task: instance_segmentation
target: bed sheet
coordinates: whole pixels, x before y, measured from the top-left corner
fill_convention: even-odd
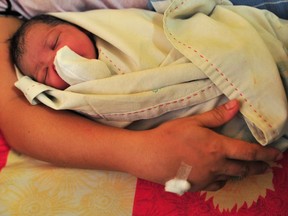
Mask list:
[[[143,215],[188,216],[192,215],[203,216],[288,216],[288,188],[287,184],[288,180],[288,169],[287,165],[288,161],[288,155],[286,152],[284,159],[279,162],[272,164],[272,172],[266,174],[248,177],[241,180],[232,180],[227,183],[224,188],[216,192],[208,192],[188,193],[180,197],[176,195],[163,192],[163,187],[143,180],[138,180],[133,210],[134,215]]]
[[[0,180],[0,216],[78,216],[107,215],[111,216],[132,215],[132,209],[137,178],[127,174],[115,172],[88,170],[72,169],[56,167],[44,162],[39,161],[17,153],[9,149],[2,135],[0,135],[0,161],[1,165]]]
[[[248,177],[244,179],[231,181],[222,189],[216,192],[207,192],[187,193],[181,196],[165,192],[163,186],[136,178],[127,174],[117,172],[71,169],[58,167],[18,154],[10,149],[0,133],[0,162],[1,166],[0,179],[0,215],[10,216],[32,216],[41,215],[74,216],[79,215],[88,216],[100,215],[119,216],[123,215],[148,216],[187,216],[191,215],[208,216],[255,215],[259,216],[274,215],[283,216],[288,215],[288,174],[288,154],[279,162],[271,164],[273,171],[266,174]]]

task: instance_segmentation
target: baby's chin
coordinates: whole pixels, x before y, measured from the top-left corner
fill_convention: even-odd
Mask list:
[[[86,46],[77,50],[77,48],[75,49],[68,47],[72,50],[77,54],[87,59],[96,59],[98,55],[98,51],[95,49],[90,47],[90,46],[88,47]]]
[[[88,53],[87,51],[87,53],[83,55],[79,54],[81,56],[88,59],[94,59],[98,58],[98,52],[94,51],[93,53],[92,51]]]
[[[58,81],[50,85],[52,87],[60,90],[64,90],[70,86],[70,85],[63,80],[61,79],[62,80],[59,79]]]
[[[84,50],[84,54],[83,57],[89,59],[94,59],[98,58],[98,51],[93,45],[93,48],[89,47],[89,49]]]

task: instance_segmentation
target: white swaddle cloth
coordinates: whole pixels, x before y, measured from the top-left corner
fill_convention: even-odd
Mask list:
[[[189,115],[209,110],[228,99],[238,99],[241,103],[241,114],[240,121],[234,121],[222,130],[223,134],[242,139],[253,141],[253,136],[262,146],[277,141],[277,147],[284,149],[288,147],[287,136],[287,97],[280,77],[278,68],[287,65],[288,29],[287,23],[278,19],[270,13],[257,10],[253,8],[224,5],[215,0],[175,0],[166,11],[164,15],[146,11],[136,10],[88,11],[84,13],[59,13],[55,16],[80,26],[96,35],[96,45],[99,50],[99,60],[106,64],[112,76],[105,72],[105,66],[99,66],[100,73],[85,76],[98,78],[93,80],[80,83],[71,86],[64,91],[58,90],[35,82],[28,77],[21,77],[15,85],[24,92],[28,100],[33,104],[41,102],[54,109],[69,109],[84,113],[105,124],[123,127],[133,124],[155,121],[159,124],[166,120]],[[72,82],[76,80],[70,72],[64,71],[63,78]],[[141,129],[150,128],[153,124],[144,125]],[[253,134],[252,139],[249,133],[249,129]],[[62,63],[61,70],[66,70]],[[81,77],[78,72],[77,80]]]
[[[58,74],[64,81],[70,85],[73,85],[87,81],[104,78],[111,76],[111,72],[110,71],[105,63],[96,59],[87,59],[79,55],[72,50],[67,46],[65,46],[59,50],[56,55],[54,62],[55,68]]]

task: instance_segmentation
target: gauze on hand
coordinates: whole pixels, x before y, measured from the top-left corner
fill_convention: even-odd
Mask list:
[[[68,46],[64,46],[63,48],[59,49],[54,60],[55,68],[58,74],[64,81],[70,85],[74,85],[83,82],[92,80],[105,78],[111,76],[110,70],[108,68],[105,63],[99,60],[95,59],[88,59],[81,56],[71,50]]]

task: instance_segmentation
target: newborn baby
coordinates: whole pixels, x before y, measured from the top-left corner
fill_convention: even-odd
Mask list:
[[[275,142],[286,145],[287,121],[287,98],[284,86],[287,85],[287,56],[286,52],[287,38],[287,23],[272,14],[252,8],[223,5],[218,1],[205,0],[201,1],[188,0],[184,2],[176,0],[169,7],[164,15],[153,12],[133,9],[127,10],[101,10],[78,13],[58,13],[52,15],[61,19],[53,24],[35,20],[33,25],[38,26],[29,29],[24,33],[17,33],[20,37],[20,55],[16,54],[14,58],[15,63],[22,73],[33,77],[36,82],[20,74],[16,86],[24,92],[28,100],[33,104],[41,102],[55,109],[70,109],[80,112],[104,124],[140,130],[154,127],[165,121],[206,111],[230,99],[236,98],[242,103],[241,111],[242,115],[220,130],[224,134],[253,142],[254,138],[263,145]],[[63,32],[64,26],[69,34]],[[84,77],[82,82],[80,76]],[[41,28],[41,32],[36,29]]]

